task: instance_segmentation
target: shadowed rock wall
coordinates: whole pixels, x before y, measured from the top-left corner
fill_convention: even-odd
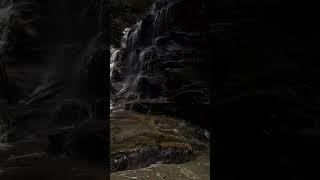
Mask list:
[[[50,161],[50,158],[65,156],[73,158],[96,160],[105,164],[107,151],[107,142],[108,96],[108,68],[109,46],[110,2],[103,0],[90,1],[86,0],[66,1],[62,0],[52,1],[17,1],[0,1],[0,32],[1,37],[0,70],[0,143],[5,143],[12,148],[7,151],[1,151],[1,171],[10,172],[9,168],[11,162],[8,157],[11,153],[18,157],[27,152],[34,154],[46,154],[37,161],[21,158],[29,165],[20,169],[29,168],[31,172],[40,170],[35,167],[38,161]],[[72,167],[66,169],[71,171]]]

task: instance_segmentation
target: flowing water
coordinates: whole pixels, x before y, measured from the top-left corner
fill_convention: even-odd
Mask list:
[[[145,101],[153,105],[168,106],[160,104],[170,102],[166,94],[168,90],[165,83],[166,79],[170,77],[173,72],[165,73],[161,66],[166,66],[171,64],[175,65],[185,60],[184,56],[188,53],[188,48],[185,47],[172,41],[164,41],[167,45],[161,45],[161,41],[167,37],[169,29],[173,27],[172,19],[174,15],[174,2],[164,1],[157,1],[145,15],[129,28],[124,28],[120,48],[111,47],[110,69],[111,87],[115,92],[111,96],[110,104],[111,110],[111,168],[112,172],[123,171],[130,169],[137,170],[132,172],[138,172],[139,170],[154,164],[178,164],[190,161],[203,152],[208,155],[206,151],[208,147],[209,132],[202,129],[198,129],[195,125],[189,124],[180,129],[174,125],[176,123],[181,125],[185,123],[184,119],[175,118],[165,115],[160,117],[149,114],[141,114],[132,112],[126,105],[133,102]],[[208,173],[208,166],[204,167],[196,167]],[[184,67],[182,69],[192,71],[192,68]],[[175,138],[185,139],[183,143]],[[169,178],[175,178],[179,172]],[[171,69],[177,71],[178,73],[179,69]],[[169,73],[169,77],[164,76]],[[159,132],[162,136],[158,137]],[[200,147],[202,147],[198,150],[194,150]],[[193,54],[192,50],[189,54]],[[180,66],[184,66],[182,62]],[[141,106],[148,106],[143,104]]]

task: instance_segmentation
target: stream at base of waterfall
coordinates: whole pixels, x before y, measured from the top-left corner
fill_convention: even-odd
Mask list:
[[[158,1],[143,18],[131,27],[123,29],[123,36],[119,46],[113,45],[110,49],[111,54],[110,63],[111,95],[110,104],[111,113],[110,118],[110,126],[111,134],[110,145],[111,151],[110,156],[111,180],[138,179],[168,179],[172,180],[199,179],[205,180],[210,178],[210,132],[172,113],[168,114],[164,111],[173,100],[170,96],[165,79],[162,66],[170,67],[169,70],[174,70],[174,66],[186,66],[181,71],[194,71],[185,64],[196,59],[190,55],[195,54],[193,49],[172,41],[166,33],[170,28],[177,4]],[[204,96],[199,98],[202,104],[208,104],[209,102],[206,92],[208,88],[206,84],[200,80],[196,80],[197,83],[192,82],[192,87],[201,89]],[[184,33],[180,34],[193,41],[200,37],[197,33]],[[131,103],[138,102],[140,108],[134,109]],[[189,81],[195,81],[191,77]]]

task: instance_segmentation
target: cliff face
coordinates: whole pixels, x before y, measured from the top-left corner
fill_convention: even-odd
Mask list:
[[[210,32],[208,3],[205,1],[192,2],[194,1],[182,0],[184,1],[158,1],[154,3],[150,11],[137,22],[134,26],[126,29],[122,40],[121,49],[115,50],[110,62],[114,63],[111,79],[113,83],[115,94],[113,99],[115,104],[125,104],[126,108],[142,112],[165,113],[183,115],[187,118],[192,119],[197,119],[198,124],[207,122],[208,112],[208,107],[210,103],[210,90],[209,83],[211,78],[210,73],[211,54],[210,47]]]
[[[33,92],[40,83],[48,83],[44,81],[57,81],[66,80],[70,77],[74,78],[77,76],[83,78],[89,78],[82,81],[97,89],[101,89],[98,96],[102,96],[101,92],[107,89],[97,81],[105,81],[102,77],[105,71],[103,68],[104,61],[95,59],[103,58],[100,56],[108,55],[109,49],[105,47],[109,40],[107,20],[109,20],[106,11],[107,5],[105,1],[94,1],[90,3],[84,0],[75,2],[71,1],[66,2],[62,1],[49,2],[35,1],[30,2],[24,1],[15,1],[14,3],[5,5],[1,11],[3,15],[3,24],[2,41],[1,56],[7,67],[7,71],[11,71],[9,79],[13,98],[12,103],[16,103]],[[33,80],[26,82],[27,79],[20,78],[18,74],[24,72],[28,75],[23,78],[32,78]],[[87,71],[88,68],[88,74],[82,73]],[[77,71],[78,75],[73,74]],[[94,73],[100,72],[99,75]],[[32,69],[31,73],[28,69]]]
[[[109,23],[110,2],[103,0],[89,1],[85,0],[57,1],[37,1],[1,1],[0,18],[1,47],[0,62],[0,149],[4,142],[10,149],[0,152],[0,162],[1,171],[9,172],[8,179],[12,179],[10,166],[19,166],[15,160],[18,159],[30,165],[16,169],[23,172],[26,167],[31,170],[20,175],[27,178],[29,174],[39,174],[41,167],[37,167],[38,162],[52,165],[51,158],[57,157],[59,162],[61,156],[67,156],[75,161],[85,158],[95,158],[106,163],[106,134],[107,102],[106,98],[107,86],[106,72],[109,54]],[[38,175],[45,179],[48,175],[57,174],[52,172],[60,167],[48,167],[47,175]],[[76,164],[69,164],[65,171],[71,171]],[[9,158],[10,154],[16,156],[12,162]],[[33,158],[35,155],[39,161],[35,162]],[[60,176],[68,176],[67,172]],[[105,177],[103,172],[101,177]]]

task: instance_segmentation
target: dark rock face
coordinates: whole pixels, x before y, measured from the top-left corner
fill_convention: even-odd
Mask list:
[[[8,134],[9,134],[13,127],[14,121],[11,114],[9,114],[8,109],[7,111],[6,107],[1,107],[2,109],[0,111],[0,143],[7,142],[8,138]]]
[[[157,107],[161,104],[165,106],[166,103],[158,103],[168,101],[174,102],[176,111],[171,114],[183,115],[187,118],[193,117],[194,111],[189,109],[189,106],[209,106],[210,102],[210,90],[209,83],[211,78],[210,73],[211,52],[209,48],[210,40],[209,21],[208,17],[209,13],[206,0],[197,2],[186,0],[181,1],[158,1],[153,4],[153,8],[132,27],[126,31],[122,40],[122,46],[117,54],[114,58],[116,63],[113,69],[112,78],[113,83],[122,84],[115,96],[118,99],[126,99],[124,102],[135,100],[133,107],[138,108],[137,103],[141,102],[150,104],[157,101]],[[208,108],[198,109],[205,116],[209,117]],[[199,118],[194,122],[204,122],[203,126],[207,120]],[[152,108],[151,107],[150,112],[160,111]],[[119,104],[124,101],[118,100]]]
[[[107,2],[102,0],[91,2],[89,4],[86,0],[74,2],[70,1],[52,2],[23,2],[1,1],[0,19],[3,26],[1,28],[0,79],[1,104],[14,108],[19,107],[27,108],[36,105],[44,104],[53,111],[61,106],[72,108],[60,113],[62,114],[73,113],[72,106],[83,106],[91,112],[101,112],[102,101],[105,97],[105,92],[107,88],[105,83],[105,59],[109,54],[109,49],[104,47],[108,42],[106,29],[107,19]],[[61,10],[61,14],[56,14],[57,9]],[[66,101],[70,101],[71,105],[64,104]],[[28,29],[34,33],[27,33]],[[67,118],[59,118],[62,121]],[[72,12],[67,10],[72,8]],[[95,116],[98,114],[91,114]]]
[[[90,121],[86,121],[76,126],[71,126],[64,128],[58,129],[48,134],[49,143],[47,151],[52,155],[59,157],[61,156],[86,158],[102,163],[106,163],[102,160],[106,160],[105,156],[107,147],[106,138],[107,125],[102,121],[96,121],[92,120]]]
[[[31,1],[17,0],[13,1],[0,0],[0,131],[0,144],[5,143],[12,148],[7,151],[0,151],[1,170],[11,173],[11,168],[20,165],[12,163],[8,160],[10,154],[24,157],[27,152],[33,154],[42,153],[47,154],[36,162],[21,158],[28,166],[16,168],[23,171],[27,168],[33,171],[42,171],[37,167],[38,162],[42,163],[54,157],[60,161],[60,155],[68,155],[67,159],[106,162],[107,145],[106,120],[108,116],[107,108],[108,104],[106,93],[108,88],[107,69],[109,50],[108,46],[110,41],[108,34],[110,2],[105,0],[97,0],[91,1],[83,0]],[[74,164],[68,167],[65,171],[71,171]],[[50,173],[40,178],[45,180]],[[8,175],[9,179],[14,178]]]

